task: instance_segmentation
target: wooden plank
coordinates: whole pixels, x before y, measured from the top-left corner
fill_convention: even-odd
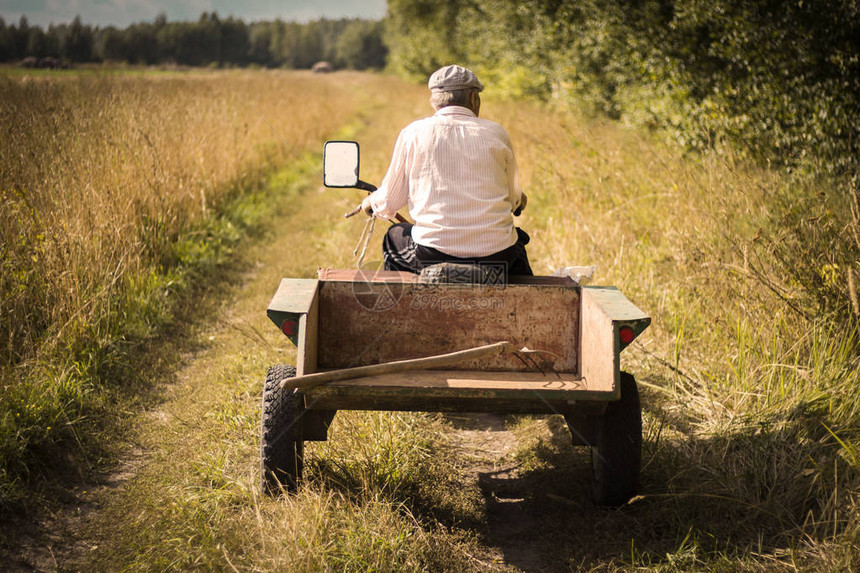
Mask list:
[[[586,388],[583,380],[572,373],[562,374],[560,379],[552,375],[545,376],[537,373],[456,371],[418,371],[408,374],[391,374],[336,382],[304,390],[307,404],[313,408],[449,411],[542,412],[568,410],[581,400],[604,401],[613,397],[611,393],[592,392]]]
[[[604,392],[612,392],[618,397],[619,363],[618,357],[619,351],[619,342],[615,329],[612,317],[606,312],[599,297],[595,295],[595,289],[582,288],[581,315],[581,331],[580,335],[581,347],[581,373],[589,390]]]
[[[448,396],[442,397],[438,396],[432,397],[392,395],[378,392],[372,393],[365,392],[361,393],[349,392],[350,389],[338,389],[337,391],[329,390],[314,397],[310,403],[314,409],[319,408],[347,410],[402,411],[446,412],[457,412],[466,413],[485,412],[505,414],[563,414],[568,405],[567,401],[537,400],[524,400],[520,397],[490,400],[480,397]]]
[[[504,342],[471,349],[467,349],[441,355],[362,366],[352,368],[331,370],[303,375],[299,375],[290,379],[286,379],[281,382],[281,388],[306,388],[332,382],[395,373],[404,373],[410,371],[446,367],[474,358],[497,355],[506,352],[511,352],[515,350],[510,343]]]
[[[448,388],[469,389],[484,392],[491,392],[495,390],[519,390],[550,389],[556,391],[582,390],[584,386],[582,379],[574,373],[562,373],[557,376],[549,373],[543,374],[532,372],[499,372],[447,370],[419,370],[410,372],[388,374],[338,381],[327,384],[328,387],[352,387],[356,388],[376,386],[411,388]]]
[[[650,321],[650,318],[621,293],[616,287],[606,286],[589,286],[583,287],[583,291],[587,293],[593,302],[601,308],[602,312],[606,314],[611,320],[619,322],[631,322],[643,320]]]
[[[352,282],[356,281],[418,283],[419,276],[413,273],[393,271],[373,271],[349,269],[337,269],[319,268],[318,273],[319,280]],[[524,276],[510,275],[507,280],[507,284],[519,284],[557,286],[567,286],[574,287],[578,284],[569,277],[541,276]]]
[[[340,281],[353,282],[357,281],[370,282],[386,282],[409,283],[417,282],[418,275],[413,273],[393,271],[382,271],[354,269],[337,269],[321,268],[317,270],[318,279],[326,281]]]
[[[279,285],[279,287],[268,306],[268,311],[273,312],[300,313],[307,313],[317,293],[319,281],[318,279],[296,279],[284,278]]]
[[[297,376],[302,376],[310,374],[317,371],[318,360],[319,320],[319,298],[316,290],[306,313],[301,315],[299,323],[299,334],[297,348]]]
[[[480,286],[476,285],[433,285],[380,281],[320,281],[319,366],[326,369],[345,368],[415,358],[493,343],[503,340],[511,341],[515,347],[544,351],[535,357],[546,370],[578,373],[579,303],[579,288],[575,286],[535,285]],[[468,370],[475,369],[525,371],[533,368],[510,354],[468,361],[456,367]]]

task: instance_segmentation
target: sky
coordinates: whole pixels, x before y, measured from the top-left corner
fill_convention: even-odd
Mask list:
[[[30,25],[46,26],[52,23],[57,24],[70,22],[76,15],[80,15],[84,23],[102,26],[112,25],[122,27],[137,22],[154,20],[159,13],[165,12],[169,20],[197,20],[202,12],[216,11],[220,17],[236,16],[246,21],[282,19],[303,22],[320,18],[360,17],[374,19],[382,18],[385,14],[387,0],[59,0],[0,0],[0,14],[7,24],[16,23],[25,14]]]

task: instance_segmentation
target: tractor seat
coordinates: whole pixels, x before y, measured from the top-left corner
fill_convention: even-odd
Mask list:
[[[504,285],[506,280],[506,270],[504,264],[494,263],[483,263],[479,264],[443,262],[425,267],[419,274],[417,282],[423,284],[468,284],[491,285]]]

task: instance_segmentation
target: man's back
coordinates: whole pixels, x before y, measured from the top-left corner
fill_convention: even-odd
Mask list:
[[[451,65],[438,69],[427,82],[435,115],[412,123],[401,132],[396,142],[390,167],[378,190],[366,198],[360,207],[366,214],[391,219],[400,208],[407,205],[415,223],[394,224],[384,235],[382,249],[386,269],[418,273],[429,266],[442,262],[467,263],[481,265],[490,264],[505,268],[505,274],[532,275],[525,246],[528,242],[528,235],[515,227],[512,212],[519,212],[526,204],[526,198],[518,186],[516,162],[508,134],[499,124],[479,118],[483,86],[472,71],[457,65]]]
[[[434,116],[414,122],[405,128],[398,139],[394,157],[403,159],[402,164],[394,164],[382,184],[392,202],[397,203],[400,197],[405,199],[415,223],[412,233],[415,242],[458,257],[485,256],[509,247],[517,241],[511,211],[521,195],[517,186],[516,165],[508,134],[502,127],[494,122],[476,117],[473,112],[463,107],[452,106],[440,109]]]

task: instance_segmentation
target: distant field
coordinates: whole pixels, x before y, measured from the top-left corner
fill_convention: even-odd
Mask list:
[[[0,75],[13,78],[19,78],[24,76],[58,78],[96,75],[101,76],[111,76],[120,75],[124,76],[145,75],[149,76],[160,75],[179,74],[186,75],[200,73],[209,73],[213,70],[202,68],[194,68],[175,66],[144,66],[121,64],[79,64],[73,67],[61,69],[29,68],[13,64],[0,64]]]
[[[405,414],[347,414],[336,419],[332,441],[310,449],[308,488],[291,500],[260,499],[255,488],[259,385],[267,365],[292,355],[261,313],[278,275],[307,276],[318,266],[348,265],[361,223],[343,220],[341,210],[360,195],[319,191],[318,154],[327,137],[356,138],[362,145],[362,180],[381,181],[397,131],[411,119],[430,113],[424,89],[380,75],[215,71],[139,76],[74,74],[56,79],[0,77],[0,250],[0,328],[4,393],[0,399],[0,501],[8,512],[37,506],[42,480],[63,480],[63,466],[115,468],[117,440],[102,429],[124,427],[107,414],[119,402],[142,432],[131,439],[145,452],[121,494],[107,492],[87,534],[102,548],[90,557],[103,568],[180,568],[334,570],[401,569],[519,570],[489,545],[487,503],[464,467],[466,455],[451,446],[452,425],[439,417]],[[622,366],[637,375],[645,404],[643,495],[618,511],[597,510],[582,493],[572,451],[554,418],[507,420],[520,443],[511,458],[526,486],[525,508],[535,525],[530,535],[548,568],[598,570],[849,570],[860,567],[860,472],[857,331],[804,311],[802,290],[767,237],[778,237],[795,204],[811,205],[828,190],[809,180],[745,166],[727,152],[694,158],[646,134],[529,104],[498,101],[488,86],[481,114],[504,124],[511,133],[530,205],[520,222],[534,237],[528,251],[538,274],[569,264],[597,264],[596,283],[615,285],[654,318],[652,328],[622,355]],[[167,330],[193,280],[248,259],[260,263],[246,290],[230,290],[225,314],[197,326],[189,342],[201,356],[181,358],[170,373],[152,381],[131,357]],[[804,260],[798,252],[798,268],[814,264],[825,280],[846,282],[844,270]],[[164,405],[151,416],[140,413],[156,382]],[[138,391],[131,400],[115,386],[129,375]]]

